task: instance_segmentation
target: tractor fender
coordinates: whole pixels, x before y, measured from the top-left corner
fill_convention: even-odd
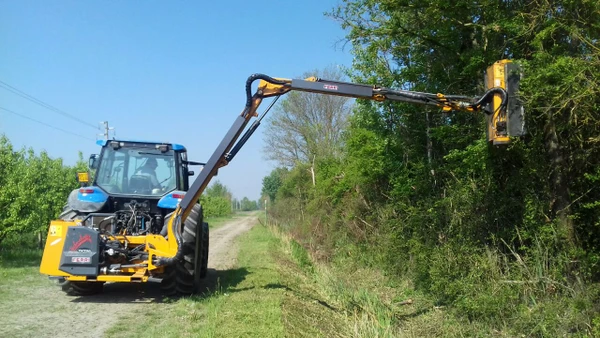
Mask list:
[[[109,196],[103,191],[97,187],[83,187],[85,188],[74,189],[70,194],[68,198],[68,208],[80,212],[95,212],[101,210],[106,203]]]

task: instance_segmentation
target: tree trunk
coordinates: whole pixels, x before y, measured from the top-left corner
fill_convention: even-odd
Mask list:
[[[569,218],[570,214],[570,206],[571,202],[568,184],[568,164],[565,160],[558,138],[556,131],[556,126],[551,113],[549,112],[549,119],[544,131],[545,147],[549,159],[551,171],[550,180],[550,186],[552,194],[552,199],[550,203],[550,208],[553,218],[557,220],[559,225],[564,233],[568,244],[572,246],[575,242],[574,226],[572,220]]]
[[[312,178],[312,183],[314,187],[316,185],[315,176],[314,164],[316,156],[317,155],[313,155],[313,159],[312,164],[310,170]]]
[[[43,249],[44,247],[44,240],[42,232],[40,232],[42,231],[38,232],[38,249]]]
[[[430,112],[426,112],[426,143],[427,155],[428,163],[430,167],[430,172],[434,180],[434,188],[437,184],[437,182],[435,178],[435,171],[432,167],[432,153],[433,149],[431,135],[431,120],[430,122],[431,117]]]

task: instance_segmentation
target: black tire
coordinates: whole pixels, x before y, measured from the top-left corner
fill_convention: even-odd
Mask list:
[[[62,291],[69,295],[76,296],[88,296],[97,294],[102,293],[103,289],[104,282],[86,282],[76,281],[60,280],[58,284],[61,287]]]
[[[195,204],[184,224],[184,228],[182,233],[183,245],[183,255],[182,260],[176,261],[173,265],[167,266],[161,284],[161,288],[164,295],[168,296],[191,295],[197,291],[199,283],[199,277],[201,273],[202,255],[202,242],[195,239],[203,237],[202,227],[197,224],[202,224],[203,216],[202,208],[200,204]]]
[[[73,221],[82,220],[88,214],[85,212],[80,212],[66,205],[66,206],[63,207],[63,211],[59,214],[58,219],[65,221]]]
[[[63,208],[63,210],[61,213],[58,218],[61,220],[68,221],[74,220],[78,218],[79,215],[78,212],[72,209],[67,206],[68,207]]]
[[[209,251],[209,227],[208,223],[204,222],[203,221],[202,244],[202,262],[200,270],[200,278],[205,278],[207,274],[208,259]]]

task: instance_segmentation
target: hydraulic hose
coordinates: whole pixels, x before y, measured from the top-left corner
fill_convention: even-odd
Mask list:
[[[177,228],[181,221],[181,216],[180,213],[172,223],[172,233],[174,234],[175,238],[178,248],[175,256],[169,258],[165,257],[158,257],[157,260],[156,266],[166,266],[173,265],[177,261],[181,259],[183,255],[183,239]]]
[[[436,98],[434,97],[437,97],[433,94],[428,95],[424,93],[406,91],[386,89],[381,91],[384,95],[386,94],[390,94],[405,97],[414,100],[428,101]]]
[[[505,109],[507,107],[507,103],[508,95],[505,89],[504,89],[500,87],[496,87],[489,89],[481,98],[474,103],[473,102],[472,107],[477,107],[481,105],[483,103],[491,99],[490,98],[494,94],[498,93],[502,95],[502,101],[499,108],[501,110]],[[486,111],[485,113],[489,115],[494,113]]]
[[[277,80],[267,75],[258,73],[259,74],[253,74],[249,76],[246,82],[246,93],[247,99],[246,104],[246,108],[248,108],[252,106],[252,91],[251,87],[253,82],[256,80],[264,80],[270,83],[281,85],[285,85],[287,83],[284,81]]]

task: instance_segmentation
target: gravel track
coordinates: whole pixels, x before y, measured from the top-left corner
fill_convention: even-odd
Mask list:
[[[141,283],[119,283],[105,284],[103,294],[84,297],[73,297],[65,295],[53,282],[44,279],[48,277],[37,275],[26,275],[27,286],[21,286],[17,283],[6,286],[15,297],[0,304],[0,311],[3,317],[0,321],[0,337],[29,337],[33,336],[52,337],[102,337],[104,332],[109,328],[122,316],[126,316],[138,311],[142,313],[149,306],[160,311],[160,307],[167,307],[169,303],[162,303],[159,284],[155,282]],[[201,290],[214,289],[219,271],[230,269],[236,264],[237,257],[236,238],[250,229],[257,223],[256,216],[250,215],[233,220],[218,228],[210,231],[208,273]],[[5,289],[0,292],[10,291]]]

